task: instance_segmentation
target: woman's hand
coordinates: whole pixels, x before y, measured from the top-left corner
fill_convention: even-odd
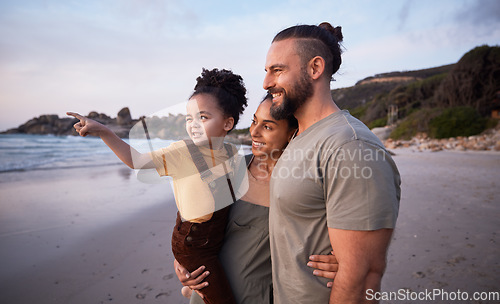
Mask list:
[[[81,115],[77,113],[71,112],[67,112],[66,114],[70,116],[72,116],[80,120],[79,122],[73,125],[75,129],[80,135],[84,137],[88,135],[96,136],[100,136],[102,131],[106,130],[108,128],[96,121]]]
[[[314,275],[324,277],[330,279],[334,279],[338,270],[338,262],[335,256],[333,251],[331,251],[331,255],[311,255],[310,260],[306,265],[315,269],[313,272]],[[330,288],[333,286],[333,282],[328,282],[326,286]]]
[[[199,294],[202,299],[203,295],[197,291],[208,286],[208,282],[203,282],[204,279],[210,274],[208,270],[204,272],[205,266],[200,267],[191,273],[185,268],[176,260],[174,260],[174,268],[179,280],[183,286],[186,286],[195,291]]]

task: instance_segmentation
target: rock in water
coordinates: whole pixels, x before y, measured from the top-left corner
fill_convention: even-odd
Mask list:
[[[131,124],[132,120],[129,108],[127,107],[125,107],[118,112],[117,117],[117,124],[120,125],[127,125]]]

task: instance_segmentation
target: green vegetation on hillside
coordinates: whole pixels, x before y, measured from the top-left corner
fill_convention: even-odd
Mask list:
[[[440,138],[456,136],[468,136],[480,133],[486,128],[492,126],[495,122],[488,119],[493,109],[500,108],[500,47],[480,46],[466,53],[457,64],[417,71],[384,73],[371,77],[359,82],[356,86],[332,91],[333,98],[341,108],[348,109],[352,115],[360,119],[371,128],[384,126],[387,122],[387,114],[390,105],[398,106],[398,122],[390,137],[394,139],[409,139],[418,132],[424,132],[435,138]]]
[[[451,64],[438,67],[419,70],[412,71],[396,72],[391,72],[378,74],[372,77],[368,77],[358,82],[359,83],[369,80],[384,78],[403,77],[414,77],[420,79],[431,77],[438,74],[448,73],[454,66],[454,64]]]
[[[460,107],[447,108],[439,115],[430,120],[429,125],[429,136],[436,138],[446,138],[460,136],[468,136],[477,134],[481,132],[485,129],[488,119],[481,117],[479,113],[474,108],[462,106]]]
[[[397,125],[390,135],[390,138],[397,139],[410,139],[418,133],[423,132],[428,132],[429,128],[429,124],[432,119],[437,116],[441,114],[442,109],[436,108],[433,109],[429,108],[424,108],[414,112],[409,115]]]
[[[492,109],[499,106],[498,102],[494,104],[494,100],[500,92],[500,47],[491,47],[484,45],[473,49],[463,56],[449,75],[444,79],[442,85],[436,91],[435,98],[437,103],[441,106],[445,107],[468,106],[475,108],[482,116],[489,116]]]

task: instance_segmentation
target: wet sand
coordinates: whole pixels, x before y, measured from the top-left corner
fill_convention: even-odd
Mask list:
[[[0,303],[86,303],[188,303],[180,294],[181,286],[172,270],[173,257],[170,248],[170,236],[174,223],[176,209],[169,184],[152,185],[139,182],[132,170],[122,166],[111,166],[104,168],[72,169],[0,173],[0,286]],[[408,149],[398,149],[394,158],[402,175],[402,198],[397,228],[389,251],[388,266],[382,285],[384,291],[397,291],[402,288],[417,292],[438,288],[447,291],[499,291],[500,271],[499,261],[500,251],[500,199],[498,193],[500,170],[500,153],[478,152],[413,152]],[[403,301],[387,301],[384,303],[406,303]]]

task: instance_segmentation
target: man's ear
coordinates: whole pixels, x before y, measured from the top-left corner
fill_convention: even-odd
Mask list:
[[[320,56],[316,56],[309,61],[309,69],[311,78],[316,80],[320,78],[323,74],[325,70],[325,62],[324,58]]]
[[[224,125],[224,129],[227,133],[228,132],[234,127],[234,118],[232,117],[228,117],[230,118],[226,118]]]

